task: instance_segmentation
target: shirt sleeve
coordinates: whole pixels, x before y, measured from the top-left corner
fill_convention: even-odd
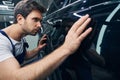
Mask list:
[[[12,46],[10,42],[6,37],[2,36],[2,38],[0,35],[0,62],[1,62],[8,59],[9,58],[14,57],[12,53]]]

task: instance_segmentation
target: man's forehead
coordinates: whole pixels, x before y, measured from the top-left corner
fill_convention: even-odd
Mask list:
[[[33,10],[28,16],[40,19],[42,19],[42,13],[36,10]]]

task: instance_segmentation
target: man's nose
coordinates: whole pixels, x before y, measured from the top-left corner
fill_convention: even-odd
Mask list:
[[[37,26],[39,27],[43,26],[41,24],[41,22],[37,22]]]

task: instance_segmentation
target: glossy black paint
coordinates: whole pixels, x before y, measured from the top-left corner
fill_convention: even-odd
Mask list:
[[[119,38],[120,29],[119,24],[120,26],[120,0],[98,0],[100,1],[92,0],[55,0],[51,5],[48,10],[48,11],[45,16],[43,21],[45,22],[44,25],[46,25],[51,28],[50,29],[47,33],[50,40],[48,41],[52,43],[50,44],[52,47],[52,50],[50,50],[51,48],[51,47],[47,47],[46,51],[48,52],[54,50],[56,48],[62,44],[67,33],[69,29],[73,24],[76,20],[77,20],[82,16],[86,14],[89,14],[92,19],[91,23],[87,26],[89,27],[93,27],[93,31],[92,32],[82,43],[82,44],[76,53],[78,53],[71,56],[66,60],[65,65],[63,62],[63,66],[62,69],[64,69],[64,67],[71,68],[74,70],[76,69],[76,75],[81,77],[81,79],[82,80],[89,80],[86,78],[78,74],[81,74],[85,72],[86,71],[80,72],[78,69],[78,67],[84,70],[83,67],[86,69],[88,69],[88,72],[90,72],[91,63],[104,68],[111,72],[115,73],[116,76],[117,74],[117,78],[120,74],[120,69],[119,71],[120,63],[120,57],[119,59],[120,53],[120,36]],[[44,29],[47,29],[45,28],[47,27],[43,26]],[[81,80],[80,79],[76,79],[79,80]]]

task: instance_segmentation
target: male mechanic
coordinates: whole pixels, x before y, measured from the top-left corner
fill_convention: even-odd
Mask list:
[[[31,51],[26,51],[25,48],[24,44],[25,42],[24,37],[27,35],[36,35],[38,31],[39,31],[41,27],[42,13],[44,13],[45,9],[34,1],[32,0],[22,0],[15,6],[14,11],[14,17],[15,19],[13,24],[5,28],[0,31],[0,80],[34,80],[38,79],[41,80],[45,78],[57,68],[67,57],[75,52],[78,48],[83,40],[92,30],[92,28],[89,28],[85,30],[86,27],[90,21],[89,15],[86,15],[82,17],[77,21],[74,24],[71,28],[66,36],[65,41],[61,46],[48,55],[42,59],[35,62],[22,67],[21,64],[25,58],[29,58],[34,56],[40,49],[46,45],[46,43],[40,43],[38,46],[38,47]],[[43,36],[42,40],[45,40],[46,38],[47,37]]]

